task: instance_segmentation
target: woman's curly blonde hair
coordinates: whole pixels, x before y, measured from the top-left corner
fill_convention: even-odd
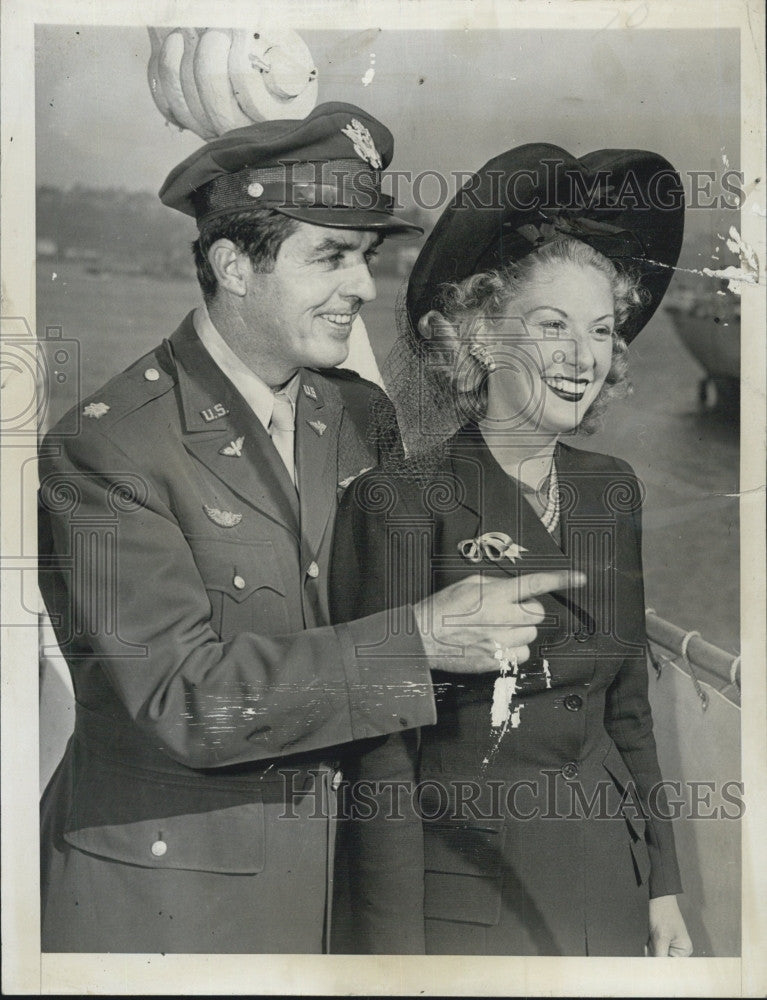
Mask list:
[[[632,313],[645,303],[647,293],[642,289],[638,278],[617,268],[612,261],[589,245],[573,238],[566,237],[550,243],[504,268],[475,274],[459,283],[447,283],[441,286],[435,302],[436,307],[454,328],[460,341],[468,345],[479,318],[504,316],[509,302],[519,295],[526,283],[540,266],[550,263],[565,262],[592,268],[608,277],[614,294],[615,324],[613,336],[612,364],[601,390],[579,425],[579,432],[592,433],[599,429],[602,417],[610,401],[627,395],[632,389],[628,379],[627,345],[619,333]],[[486,400],[486,372],[478,391],[481,404]],[[453,390],[459,391],[453,378]]]

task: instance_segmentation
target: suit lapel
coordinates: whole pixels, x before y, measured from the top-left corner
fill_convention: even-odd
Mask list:
[[[336,505],[339,431],[344,408],[338,390],[315,371],[303,370],[301,377],[301,385],[297,402],[296,425],[296,449],[298,488],[301,499],[301,533],[304,540],[314,552],[318,551],[330,518],[334,514]]]
[[[185,431],[183,441],[185,448],[244,501],[298,535],[298,500],[291,480],[266,430],[232,384],[214,362],[197,337],[190,314],[170,339],[170,348],[175,360]]]

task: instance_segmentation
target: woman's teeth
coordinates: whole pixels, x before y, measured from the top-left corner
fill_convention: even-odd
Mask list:
[[[353,314],[350,313],[346,314],[324,314],[324,318],[335,325],[342,326],[348,325],[352,322]]]
[[[570,400],[580,400],[583,396],[589,384],[589,380],[581,379],[575,380],[560,376],[553,376],[542,379],[546,385],[560,397]]]

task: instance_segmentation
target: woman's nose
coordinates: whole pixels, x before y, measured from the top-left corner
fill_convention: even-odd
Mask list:
[[[569,343],[565,351],[566,357],[566,362],[573,366],[577,372],[588,371],[593,367],[595,362],[591,339],[588,332],[573,328],[569,334]]]

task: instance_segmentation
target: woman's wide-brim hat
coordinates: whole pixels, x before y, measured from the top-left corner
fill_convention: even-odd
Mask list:
[[[639,277],[647,299],[620,331],[626,341],[631,341],[650,319],[666,292],[681,249],[684,225],[684,197],[681,179],[670,163],[656,153],[638,150],[616,149],[599,150],[577,158],[558,146],[537,143],[516,147],[492,159],[467,181],[439,219],[417,259],[408,282],[406,305],[412,329],[417,329],[418,320],[436,305],[442,284],[461,281],[474,274],[508,266],[549,243],[567,236],[583,241]]]

